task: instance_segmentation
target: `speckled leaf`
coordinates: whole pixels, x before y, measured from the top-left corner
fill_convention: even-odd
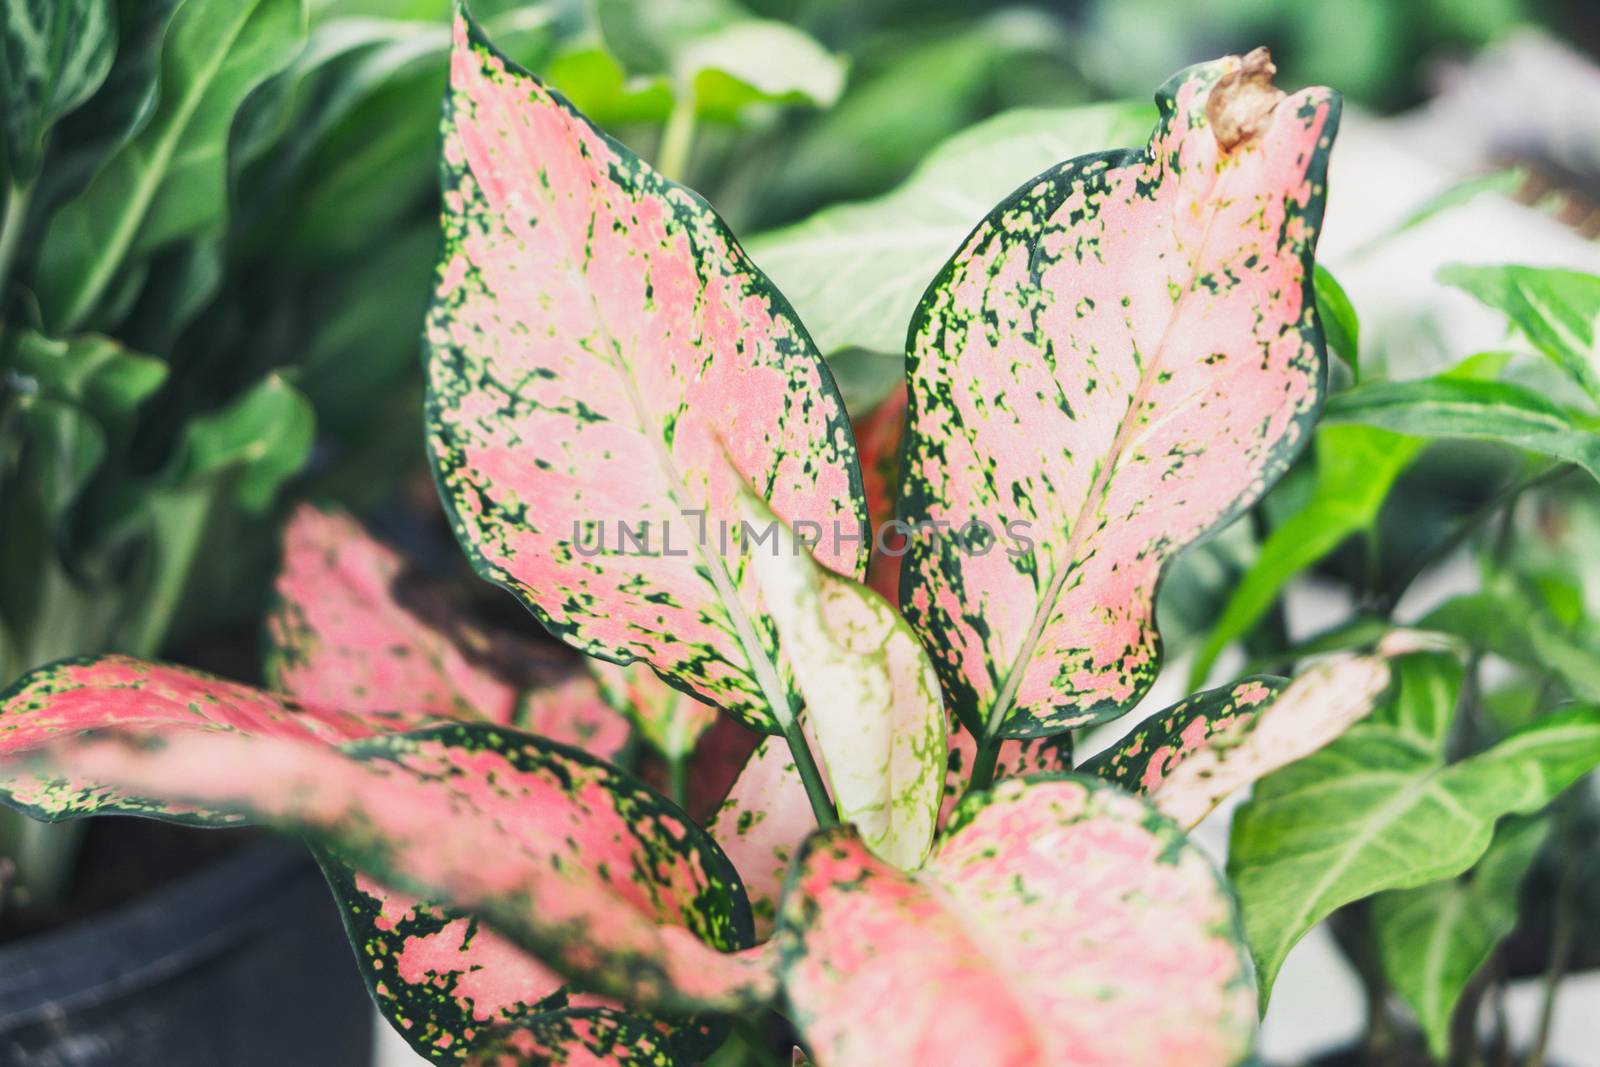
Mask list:
[[[1127,789],[1147,795],[1163,812],[1187,829],[1195,826],[1230,794],[1328,744],[1373,709],[1391,682],[1387,661],[1379,656],[1342,656],[1316,664],[1290,682],[1268,677],[1254,677],[1195,695],[1151,717],[1117,745],[1084,764],[1083,772],[1099,775]]]
[[[468,1058],[487,1029],[569,1006],[564,979],[512,943],[482,925],[476,918],[393,891],[324,854],[319,858],[338,902],[360,967],[380,1012],[417,1052],[439,1063],[459,1062]]]
[[[1326,360],[1313,295],[1313,249],[1323,209],[1325,169],[1339,109],[1337,94],[1317,87],[1286,97],[1270,86],[1271,62],[1260,52],[1188,68],[1158,93],[1161,117],[1148,148],[1078,157],[1025,184],[979,225],[930,287],[911,325],[908,376],[912,401],[900,518],[958,531],[983,522],[991,536],[915,536],[903,568],[901,608],[933,650],[949,699],[966,725],[987,736],[1036,736],[1114,717],[1131,708],[1153,679],[1161,657],[1152,604],[1162,567],[1177,551],[1233,517],[1264,493],[1303,446],[1323,394]]]
[[[814,560],[806,545],[760,501],[747,492],[743,497],[745,521],[763,529],[771,523],[778,536],[770,547],[751,545],[752,564],[780,640],[806,702],[808,719],[841,821],[854,824],[870,850],[898,867],[914,870],[926,856],[932,842],[943,786],[947,752],[945,717],[937,676],[919,640],[886,600],[861,584],[829,573]]]
[[[769,959],[736,952],[752,943],[749,911],[736,873],[716,845],[675,807],[622,772],[574,749],[490,725],[449,724],[410,734],[375,737],[340,749],[301,741],[220,733],[178,736],[160,742],[121,736],[84,738],[38,750],[23,760],[26,775],[97,783],[100,791],[164,803],[192,803],[243,814],[304,836],[315,846],[393,890],[475,913],[498,932],[583,987],[648,1008],[737,1011],[763,1002],[773,993]]]
[[[1255,995],[1230,896],[1205,857],[1148,804],[1095,779],[1063,775],[1011,780],[965,800],[930,863],[916,875],[903,874],[874,858],[847,828],[818,834],[808,842],[782,906],[779,935],[784,983],[796,1025],[820,1063],[833,1067],[902,1064],[936,1067],[982,1062],[1005,1067],[1143,1067],[1231,1065],[1243,1059],[1253,1040]]]
[[[650,745],[668,759],[683,759],[693,751],[699,739],[716,719],[716,709],[668,685],[643,663],[619,665],[591,657],[587,663],[607,704],[631,721]]]
[[[685,1067],[695,1061],[675,1056],[665,1040],[646,1021],[609,1009],[587,1009],[551,1013],[492,1034],[467,1062],[472,1067]]]
[[[437,584],[415,573],[398,553],[369,536],[351,517],[304,506],[297,511],[285,530],[282,565],[276,583],[277,603],[267,621],[269,644],[265,671],[273,687],[310,703],[358,712],[399,710],[421,716],[516,724],[547,737],[609,757],[618,753],[628,740],[628,723],[605,703],[579,657],[565,650],[478,627]]]
[[[707,828],[739,871],[751,904],[757,938],[765,938],[772,932],[778,903],[794,856],[818,823],[788,747],[782,738],[764,738],[750,756]]]
[[[199,732],[229,732],[285,738],[325,748],[379,732],[416,727],[425,717],[384,714],[358,715],[308,706],[191,669],[115,656],[63,660],[28,673],[0,695],[0,758],[27,752],[94,730],[114,728],[164,735]],[[36,818],[53,821],[105,813],[150,814],[185,823],[224,824],[240,821],[237,816],[128,795],[89,780],[47,782],[29,776],[23,768],[16,768],[0,785],[0,800]]]
[[[496,1035],[507,1027],[541,1025],[549,1013],[617,1006],[601,997],[571,991],[562,977],[470,914],[428,903],[390,889],[350,869],[329,854],[317,855],[340,907],[361,971],[376,1004],[390,1024],[418,1053],[437,1063],[461,1064],[499,1043]],[[725,1027],[700,1024],[665,1025],[641,1018],[661,1031],[676,1051],[703,1057],[726,1037]]]
[[[756,583],[742,556],[722,550],[739,526],[735,495],[742,484],[755,485],[780,516],[857,536],[865,519],[853,439],[832,378],[789,307],[702,198],[660,176],[532,77],[502,58],[465,19],[459,19],[444,128],[444,245],[427,333],[430,342],[428,424],[431,457],[459,536],[481,574],[516,591],[550,630],[585,652],[620,662],[639,659],[757,729],[777,733],[799,707],[799,697],[769,640]],[[864,566],[865,541],[828,536],[818,550],[823,565],[853,576]]]

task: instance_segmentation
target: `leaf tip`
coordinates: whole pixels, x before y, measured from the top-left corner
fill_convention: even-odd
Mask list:
[[[1233,152],[1258,140],[1269,127],[1272,113],[1286,94],[1272,82],[1277,69],[1268,50],[1265,46],[1254,49],[1243,57],[1231,57],[1230,69],[1222,75],[1207,97],[1205,112],[1217,142],[1223,152]]]

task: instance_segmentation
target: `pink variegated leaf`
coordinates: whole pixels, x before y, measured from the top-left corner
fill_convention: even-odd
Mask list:
[[[627,743],[628,725],[607,706],[583,669],[582,658],[561,647],[478,627],[439,584],[418,575],[398,553],[370,536],[351,516],[302,505],[285,529],[282,564],[276,583],[277,602],[266,623],[269,642],[265,671],[273,686],[309,703],[359,712],[402,711],[419,716],[515,724],[536,733],[607,756],[615,755]]]
[[[594,1008],[545,1014],[520,1025],[509,1026],[491,1034],[467,1061],[468,1067],[663,1067],[688,1067],[698,1059],[679,1055],[648,1022],[610,1009]]]
[[[764,738],[751,755],[707,828],[739,872],[751,904],[756,938],[765,939],[773,930],[779,900],[794,856],[818,823],[789,749],[781,738]]]
[[[750,913],[736,874],[715,843],[675,807],[612,766],[570,748],[491,725],[448,724],[409,734],[380,736],[334,748],[319,743],[227,733],[187,734],[162,741],[126,736],[80,738],[36,750],[18,763],[0,765],[0,782],[20,773],[30,780],[92,783],[95,796],[130,799],[147,806],[176,803],[241,814],[304,836],[313,846],[393,890],[478,915],[492,928],[584,988],[659,1010],[740,1010],[765,1001],[773,991],[769,960],[736,954],[751,943]]]
[[[1244,1058],[1254,1038],[1256,997],[1232,899],[1205,857],[1146,802],[1094,779],[1063,775],[1011,780],[964,800],[934,856],[920,872],[905,875],[874,857],[847,828],[820,833],[808,841],[782,905],[778,937],[792,1018],[818,1061],[831,1067],[873,1067],[888,1063],[938,1067],[971,1064],[975,1050],[993,1067],[1228,1067]]]
[[[160,735],[223,732],[282,738],[324,747],[387,732],[417,728],[429,720],[427,716],[375,712],[357,715],[310,706],[191,669],[115,655],[65,660],[33,670],[0,694],[0,757],[14,756],[94,730],[116,728]],[[239,816],[100,791],[95,783],[80,781],[44,782],[19,773],[4,784],[4,802],[40,820],[56,821],[103,813],[152,815],[183,823],[206,825],[237,823]]]
[[[669,760],[682,760],[690,755],[701,737],[716,719],[716,709],[669,685],[642,663],[619,665],[591,657],[587,662],[603,697],[614,710],[628,718],[652,747]]]
[[[1271,86],[1271,60],[1261,51],[1188,68],[1157,94],[1161,117],[1148,147],[1078,157],[1025,184],[978,226],[931,285],[913,320],[909,343],[910,414],[900,518],[947,533],[915,536],[903,567],[901,607],[932,650],[953,709],[982,738],[1039,736],[1115,717],[1132,707],[1157,673],[1160,650],[1152,606],[1161,569],[1179,550],[1234,517],[1266,491],[1304,445],[1323,396],[1327,362],[1313,295],[1313,250],[1323,210],[1325,171],[1340,104],[1333,91],[1315,87],[1287,97]]]
[[[827,571],[815,561],[805,545],[752,493],[742,496],[746,523],[775,531],[771,545],[750,544],[752,562],[765,602],[806,704],[806,722],[815,743],[840,820],[855,825],[867,847],[903,870],[919,866],[931,846],[942,795],[947,753],[946,722],[937,675],[919,640],[889,603],[865,586]]]
[[[1291,681],[1258,676],[1200,693],[1153,716],[1110,749],[1085,763],[1081,770],[1148,796],[1160,810],[1186,829],[1194,827],[1229,795],[1280,768],[1320,750],[1373,710],[1391,683],[1391,670],[1384,656],[1344,655],[1317,663]]]
[[[470,914],[431,904],[392,890],[351,869],[326,852],[317,854],[339,905],[367,987],[384,1016],[418,1053],[439,1064],[465,1063],[500,1043],[494,1035],[506,1028],[543,1022],[550,1012],[617,1007],[612,1001],[571,990],[562,977]],[[692,1062],[710,1053],[726,1037],[726,1026],[696,1022],[667,1024],[642,1017],[638,1021],[655,1026],[673,1050]]]
[[[829,372],[793,312],[702,197],[667,180],[575,111],[568,102],[499,54],[463,16],[457,19],[444,127],[444,244],[427,332],[429,347],[427,424],[432,461],[457,533],[480,573],[517,593],[550,631],[585,652],[618,662],[644,660],[666,677],[763,732],[779,733],[799,709],[799,696],[773,644],[754,576],[730,545],[738,529],[737,491],[755,484],[779,515],[825,532],[817,557],[839,573],[859,575],[865,560],[860,475],[847,417]]]

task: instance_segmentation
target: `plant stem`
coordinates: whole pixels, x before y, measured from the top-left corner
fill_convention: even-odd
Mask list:
[[[760,1067],[784,1067],[784,1062],[774,1053],[758,1028],[747,1019],[737,1018],[734,1022],[734,1029],[740,1041]]]
[[[691,155],[696,127],[696,104],[692,90],[685,89],[680,87],[665,125],[657,158],[657,170],[672,181],[682,181]]]
[[[830,828],[839,824],[836,812],[820,772],[798,720],[792,720],[783,733],[786,739],[819,826],[823,828]]]
[[[980,743],[976,753],[967,789],[968,793],[986,789],[992,784],[1002,741],[999,737]]]
[[[687,760],[681,752],[668,757],[669,794],[673,802],[681,808],[686,806],[687,796]]]
[[[1542,1001],[1535,1037],[1525,1062],[1525,1067],[1543,1067],[1553,1023],[1557,992],[1569,966],[1576,931],[1574,863],[1569,858],[1562,868],[1556,891],[1549,963],[1542,984]],[[1564,812],[1561,822],[1569,822]]]
[[[20,245],[27,218],[29,203],[33,189],[30,183],[10,185],[3,217],[0,221],[0,314],[3,314],[6,288],[11,268]]]

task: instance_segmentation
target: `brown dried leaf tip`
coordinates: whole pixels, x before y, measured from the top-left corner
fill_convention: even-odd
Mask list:
[[[1210,93],[1206,105],[1206,116],[1219,146],[1225,154],[1252,143],[1269,127],[1271,114],[1285,94],[1274,85],[1272,79],[1276,72],[1270,53],[1265,47],[1258,47],[1243,57],[1238,66],[1221,77]]]

